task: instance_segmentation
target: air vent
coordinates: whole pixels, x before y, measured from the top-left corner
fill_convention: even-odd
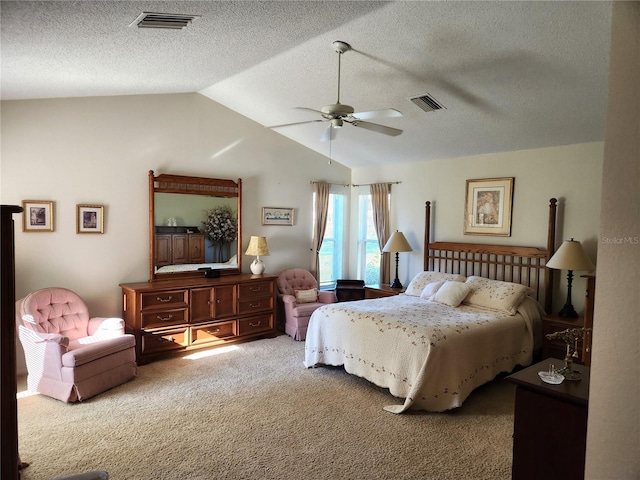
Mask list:
[[[409,99],[420,108],[426,112],[430,112],[440,110],[445,108],[432,97],[428,94],[421,96]]]
[[[139,28],[173,29],[183,29],[190,25],[195,19],[200,17],[200,15],[167,14],[162,13],[143,12],[128,26],[132,27],[136,26]]]

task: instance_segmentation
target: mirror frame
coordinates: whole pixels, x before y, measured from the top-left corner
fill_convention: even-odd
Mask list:
[[[149,174],[149,223],[150,281],[171,280],[178,278],[185,278],[204,277],[204,271],[179,272],[156,274],[155,269],[156,248],[155,235],[155,193],[170,193],[229,198],[237,198],[237,215],[238,227],[237,250],[237,268],[219,269],[221,275],[239,274],[242,270],[242,223],[241,219],[242,195],[242,179],[236,181],[225,179],[163,174],[155,176],[154,171],[150,169]]]

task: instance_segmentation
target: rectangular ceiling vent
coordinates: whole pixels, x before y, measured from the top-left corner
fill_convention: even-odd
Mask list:
[[[432,97],[428,94],[416,97],[410,99],[413,103],[426,112],[430,112],[445,109],[445,107],[438,102]]]
[[[195,19],[200,17],[200,15],[168,14],[164,13],[143,12],[128,26],[132,27],[136,26],[139,28],[173,29],[183,29],[190,25]]]

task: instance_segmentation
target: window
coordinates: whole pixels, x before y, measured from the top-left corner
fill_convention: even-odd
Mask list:
[[[329,196],[329,200],[326,229],[325,234],[319,255],[319,272],[318,272],[320,288],[324,288],[333,287],[337,279],[342,278],[343,255],[344,245],[343,239],[345,212],[345,197],[344,193],[335,193],[331,192]],[[340,189],[345,187],[338,186]]]
[[[358,221],[358,260],[357,264],[358,272],[358,278],[364,280],[366,284],[375,284],[379,283],[381,253],[373,220],[373,209],[370,194],[359,194]]]

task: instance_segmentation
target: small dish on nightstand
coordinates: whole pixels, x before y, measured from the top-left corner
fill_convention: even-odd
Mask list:
[[[554,370],[550,371],[539,371],[538,374],[543,382],[556,385],[561,384],[565,378],[562,374],[558,373]]]

